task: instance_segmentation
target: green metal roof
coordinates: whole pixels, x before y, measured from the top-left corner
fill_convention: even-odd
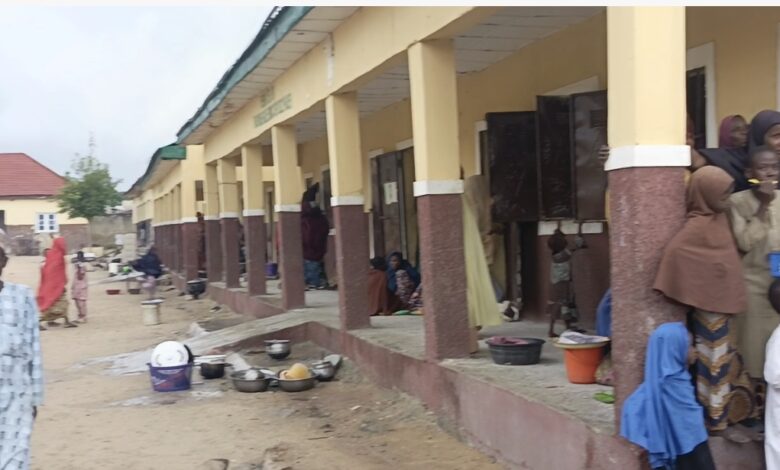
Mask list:
[[[162,160],[166,161],[171,160],[186,160],[187,152],[186,146],[173,143],[157,149],[151,158],[145,172],[124,194],[125,199],[133,198],[139,195],[144,185],[153,174],[159,163]]]
[[[177,142],[181,143],[197,129],[206,122],[211,115],[222,103],[230,91],[257,67],[267,57],[270,52],[314,7],[291,6],[293,7],[276,7],[271,12],[255,38],[234,64],[227,71],[220,80],[215,88],[208,96],[192,118],[187,121],[177,134]]]

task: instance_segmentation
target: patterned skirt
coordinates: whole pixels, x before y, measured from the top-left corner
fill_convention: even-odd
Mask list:
[[[63,318],[67,319],[67,316],[69,303],[66,290],[65,289],[56,302],[50,307],[44,311],[41,312],[41,321],[54,321]]]
[[[748,378],[736,348],[736,338],[730,327],[731,315],[714,313],[696,310],[693,316],[695,344],[697,353],[696,370],[696,385],[698,402],[705,408],[707,429],[711,431],[725,430],[729,423],[736,423],[753,415],[755,411],[753,393],[744,383]]]

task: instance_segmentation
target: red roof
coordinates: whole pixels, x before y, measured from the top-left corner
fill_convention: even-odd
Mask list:
[[[52,196],[58,193],[65,184],[65,179],[24,153],[0,153],[0,197],[9,197]]]

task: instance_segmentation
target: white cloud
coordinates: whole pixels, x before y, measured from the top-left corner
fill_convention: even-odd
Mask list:
[[[270,10],[271,6],[226,6],[102,7],[9,6],[0,6],[0,152],[25,152],[62,174],[67,170],[74,153],[86,151],[89,133],[94,132],[97,144],[97,156],[110,165],[113,176],[123,179],[122,190],[130,186],[145,170],[149,158],[156,148],[174,141],[176,132],[194,113],[222,75],[255,36]]]

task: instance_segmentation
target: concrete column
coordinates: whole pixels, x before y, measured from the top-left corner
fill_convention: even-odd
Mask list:
[[[282,305],[285,310],[301,307],[305,305],[305,289],[303,271],[303,261],[300,214],[300,203],[303,190],[297,160],[297,145],[294,126],[273,126],[272,131],[272,139],[274,163],[275,197],[275,211],[277,215],[280,240],[280,255],[279,264],[282,281]]]
[[[233,159],[223,158],[217,161],[217,175],[219,186],[220,217],[221,231],[221,243],[223,255],[223,270],[225,283],[227,288],[235,288],[240,287],[239,227],[238,221],[239,203],[236,174],[236,164]]]
[[[204,179],[204,188],[205,208],[204,219],[206,231],[206,259],[207,275],[209,282],[218,282],[222,280],[223,261],[221,242],[221,230],[219,216],[219,194],[216,165],[206,165]]]
[[[261,145],[252,146],[244,145],[242,149],[242,164],[244,171],[243,195],[244,203],[244,233],[245,239],[247,283],[249,295],[261,295],[266,293],[266,279],[265,274],[266,252],[265,201],[263,182],[263,154]]]
[[[690,149],[685,145],[686,121],[685,54],[686,56],[685,7],[608,7],[608,128],[611,151],[606,167],[609,172],[611,219],[610,223],[613,351],[617,394],[616,417],[618,421],[622,403],[643,379],[644,355],[649,334],[661,323],[686,319],[684,309],[673,306],[651,290],[664,247],[682,225],[685,215],[685,195],[684,168],[690,165]]]
[[[181,270],[184,277],[185,281],[193,280],[198,278],[198,254],[199,246],[196,201],[195,180],[186,176],[182,181],[180,194],[181,206],[180,221],[179,230],[181,242]]]
[[[357,94],[353,93],[329,96],[326,100],[326,108],[333,214],[336,233],[336,266],[339,279],[339,300],[341,329],[365,328],[370,326],[367,278],[369,253],[368,232],[367,220],[364,214],[363,162],[361,151],[359,114]]]
[[[416,179],[413,192],[417,199],[423,291],[426,355],[431,360],[469,356],[470,337],[466,293],[466,281],[463,252],[462,205],[463,184],[460,175],[457,96],[454,48],[452,39],[415,43],[408,49]]]

